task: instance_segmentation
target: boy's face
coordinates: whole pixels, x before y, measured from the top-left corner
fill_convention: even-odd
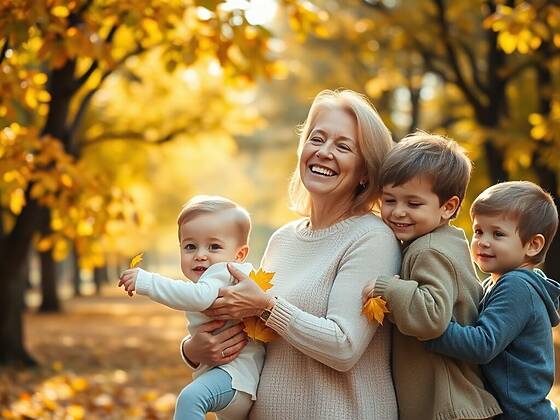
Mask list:
[[[428,177],[416,176],[398,187],[393,184],[383,186],[381,214],[384,221],[393,231],[398,240],[411,241],[432,231],[449,220],[459,203],[458,197],[453,197],[441,206],[438,197],[432,190],[432,182]]]
[[[220,262],[243,261],[249,248],[240,239],[239,229],[233,218],[232,213],[226,210],[214,213],[203,213],[184,223],[180,227],[181,268],[184,275],[195,283],[209,266]]]
[[[515,218],[505,217],[502,215],[475,215],[473,218],[473,235],[471,243],[471,255],[473,260],[482,272],[489,273],[496,279],[505,273],[514,269],[529,266],[528,257],[530,242],[524,245],[519,237],[518,228],[518,222]]]

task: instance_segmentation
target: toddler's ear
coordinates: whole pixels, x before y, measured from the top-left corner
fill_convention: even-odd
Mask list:
[[[526,250],[526,255],[529,257],[533,257],[539,254],[544,247],[546,242],[545,237],[541,234],[537,234],[527,242],[524,246]]]
[[[442,206],[443,208],[443,212],[442,217],[449,220],[456,211],[460,204],[460,200],[458,196],[453,196],[447,200]]]
[[[246,258],[248,254],[249,250],[249,246],[247,245],[243,245],[243,246],[239,248],[236,254],[235,261],[238,262],[243,262]]]

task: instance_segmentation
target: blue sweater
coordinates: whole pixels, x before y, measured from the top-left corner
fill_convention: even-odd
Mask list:
[[[539,269],[532,270],[516,269],[505,274],[494,284],[489,278],[483,283],[485,293],[481,301],[479,319],[471,326],[463,326],[452,321],[443,335],[436,339],[425,342],[428,349],[448,356],[480,365],[486,381],[487,388],[496,398],[502,407],[503,415],[496,418],[503,420],[537,419],[544,420],[558,419],[558,412],[555,406],[546,398],[553,384],[555,371],[553,340],[551,327],[556,326],[560,320],[557,312],[560,293],[560,284],[550,279]]]

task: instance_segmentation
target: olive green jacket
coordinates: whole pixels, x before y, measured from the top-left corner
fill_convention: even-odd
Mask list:
[[[483,293],[470,257],[468,243],[462,230],[446,224],[406,245],[403,252],[403,260],[400,278],[384,276],[377,280],[374,293],[383,297],[387,302],[390,311],[389,318],[396,326],[393,330],[392,367],[399,408],[399,420],[423,420],[484,419],[500,414],[501,410],[496,400],[484,388],[478,366],[427,351],[421,341],[438,337],[445,331],[451,319],[464,325],[472,323],[478,316],[478,305]]]

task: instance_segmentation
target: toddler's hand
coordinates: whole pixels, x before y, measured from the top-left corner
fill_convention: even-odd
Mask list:
[[[362,304],[366,304],[367,300],[373,297],[373,294],[375,285],[375,281],[372,281],[362,289]]]
[[[133,293],[135,289],[135,285],[138,274],[139,268],[131,268],[133,269],[128,269],[123,272],[120,276],[120,280],[119,281],[118,286],[124,286],[125,291],[127,291],[129,296],[133,296]]]

